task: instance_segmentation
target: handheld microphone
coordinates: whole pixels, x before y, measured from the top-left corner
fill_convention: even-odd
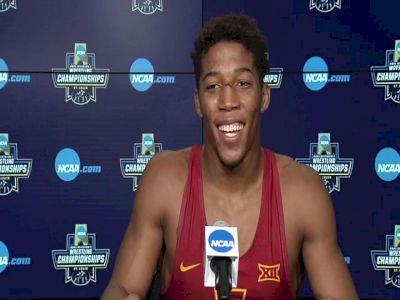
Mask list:
[[[230,300],[230,292],[232,288],[232,280],[231,276],[232,266],[232,260],[228,257],[213,257],[211,260],[211,268],[213,272],[214,270],[215,276],[215,287],[217,291],[219,300],[228,299]]]
[[[237,287],[239,257],[237,227],[230,227],[225,221],[218,221],[212,226],[206,226],[205,231],[205,264],[204,285],[207,287],[215,287],[218,293],[219,299],[230,299],[230,292],[232,287]]]

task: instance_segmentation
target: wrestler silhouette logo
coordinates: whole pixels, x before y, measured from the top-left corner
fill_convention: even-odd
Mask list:
[[[158,10],[162,12],[163,10],[163,5],[162,0],[133,0],[132,3],[132,11],[139,10],[140,13],[147,15],[153,14],[154,13]]]
[[[16,5],[16,0],[0,0],[0,12],[3,12],[9,10],[11,8],[15,9],[17,8]]]
[[[310,0],[310,10],[315,8],[316,9],[320,12],[325,13],[331,12],[332,10],[336,8],[340,9],[341,7],[341,0]]]

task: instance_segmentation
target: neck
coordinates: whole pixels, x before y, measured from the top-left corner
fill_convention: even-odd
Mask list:
[[[239,164],[233,167],[226,166],[220,161],[215,153],[209,147],[204,146],[202,150],[202,167],[203,179],[209,184],[218,187],[218,189],[225,191],[228,193],[243,192],[253,187],[263,175],[264,165],[264,152],[261,146],[259,145],[250,150]]]

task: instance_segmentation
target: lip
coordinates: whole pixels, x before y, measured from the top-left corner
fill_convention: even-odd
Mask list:
[[[215,123],[218,129],[218,126],[223,125],[228,125],[236,123],[240,123],[244,125],[245,125],[245,122],[243,120],[239,119],[222,119],[224,120],[219,120],[215,122]]]
[[[218,121],[216,124],[216,130],[217,128],[219,138],[225,143],[227,144],[231,144],[236,143],[241,139],[243,131],[246,125],[244,121],[237,119],[226,119],[224,120]],[[220,130],[220,126],[224,126],[222,125],[234,125],[243,126],[240,130],[231,132],[228,132]]]

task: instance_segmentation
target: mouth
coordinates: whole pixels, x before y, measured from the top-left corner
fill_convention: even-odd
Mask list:
[[[244,128],[245,124],[241,122],[233,122],[231,123],[230,123],[218,125],[218,129],[225,137],[232,138],[237,136],[243,128]]]

